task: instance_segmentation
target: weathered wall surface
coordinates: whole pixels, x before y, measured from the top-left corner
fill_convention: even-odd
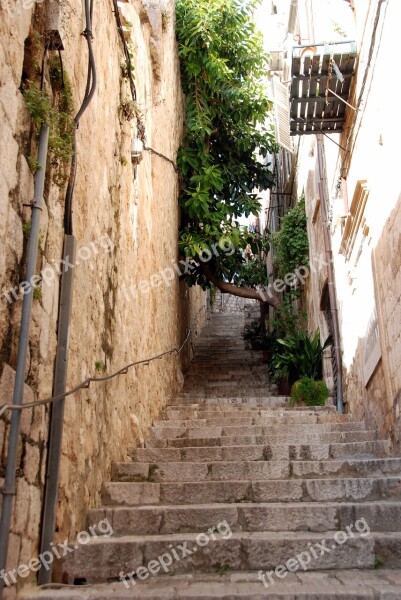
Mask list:
[[[392,438],[395,450],[400,448],[401,336],[400,288],[401,266],[400,234],[401,230],[398,151],[399,142],[393,115],[382,92],[388,87],[386,75],[392,59],[392,41],[396,35],[396,24],[400,6],[392,0],[386,3],[363,2],[355,0],[356,38],[359,55],[358,66],[351,91],[350,103],[356,106],[359,100],[358,111],[347,109],[347,117],[343,134],[332,138],[348,151],[343,154],[330,140],[324,139],[327,169],[327,183],[330,213],[330,223],[343,354],[343,370],[346,410],[353,413],[355,418],[366,419],[368,427],[378,428],[382,436]],[[317,256],[323,251],[321,234],[320,213],[317,216],[318,229],[312,225],[316,192],[309,193],[316,168],[307,169],[314,143],[305,139],[301,148],[299,187],[304,187],[306,192],[312,253]],[[315,323],[321,318],[320,306],[323,278],[316,272],[311,278],[309,304]],[[341,174],[345,178],[348,198],[336,189]],[[316,21],[316,37],[319,37],[318,21]]]
[[[178,177],[172,163],[146,150],[135,174],[131,159],[131,140],[136,133],[136,110],[145,125],[146,146],[174,161],[180,141],[184,114],[174,30],[174,4],[172,0],[148,3],[134,0],[122,6],[134,58],[137,104],[132,106],[128,83],[122,76],[123,54],[111,0],[94,2],[93,41],[99,83],[92,103],[82,118],[78,131],[78,167],[73,210],[74,233],[77,243],[79,265],[74,268],[74,292],[70,341],[68,388],[102,369],[106,375],[130,362],[147,358],[180,345],[190,327],[199,332],[204,316],[204,293],[181,285],[172,264],[177,261]],[[85,510],[99,503],[101,483],[109,477],[111,462],[128,460],[126,446],[140,443],[149,425],[179,386],[191,352],[189,343],[180,357],[173,353],[149,364],[131,369],[127,375],[80,391],[66,402],[57,529],[61,541],[85,528]],[[29,2],[2,0],[0,35],[0,162],[0,279],[2,291],[0,306],[1,404],[11,399],[22,297],[15,299],[6,294],[23,279],[25,256],[23,226],[30,218],[29,204],[33,194],[33,178],[26,159],[34,147],[29,136],[31,123],[20,88],[23,69],[25,41],[40,39],[35,31],[50,0],[29,8]],[[56,342],[58,303],[58,277],[56,268],[62,255],[65,186],[56,186],[49,169],[41,225],[39,272],[48,267],[48,276],[34,302],[25,401],[51,396]],[[9,569],[37,555],[41,497],[43,488],[47,433],[48,407],[24,411],[21,432],[16,514],[12,529]],[[81,33],[85,27],[81,0],[62,2],[64,43],[63,61],[73,92],[75,110],[79,107],[86,86],[87,48]],[[0,422],[2,469],[5,465],[8,417]]]

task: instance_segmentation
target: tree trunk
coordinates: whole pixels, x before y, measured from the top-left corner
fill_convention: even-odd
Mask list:
[[[270,284],[267,288],[260,287],[262,288],[257,289],[246,287],[239,287],[231,283],[220,280],[207,264],[201,263],[200,267],[205,276],[222,292],[232,294],[232,295],[244,298],[254,299],[265,302],[275,308],[281,305],[281,300]]]

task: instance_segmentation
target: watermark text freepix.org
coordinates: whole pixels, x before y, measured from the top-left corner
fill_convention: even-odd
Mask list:
[[[17,577],[26,578],[30,573],[39,571],[43,566],[48,572],[55,559],[61,559],[78,549],[82,545],[87,544],[91,538],[104,537],[109,537],[114,533],[109,520],[106,518],[96,524],[90,526],[87,531],[81,531],[77,536],[77,540],[75,545],[69,545],[68,540],[58,543],[50,543],[51,549],[43,552],[36,558],[31,558],[27,564],[22,563],[16,568],[6,572],[4,569],[0,571],[0,577],[8,587],[17,583]]]
[[[184,542],[175,546],[172,544],[168,545],[169,550],[152,560],[145,566],[141,566],[129,573],[125,575],[122,570],[119,574],[120,580],[128,590],[131,584],[133,586],[137,584],[136,579],[145,580],[151,575],[156,575],[161,571],[167,574],[174,562],[179,562],[197,552],[199,548],[207,546],[210,542],[218,540],[216,533],[220,535],[223,539],[230,539],[233,534],[227,520],[219,523],[216,527],[211,528],[205,533],[198,533],[191,548],[188,547],[188,542]]]
[[[122,283],[121,290],[126,300],[135,299],[139,294],[143,295],[148,293],[153,289],[158,288],[164,285],[169,287],[177,276],[188,275],[202,263],[207,263],[214,257],[218,257],[223,252],[226,256],[230,256],[235,252],[235,248],[229,236],[223,236],[218,243],[214,243],[210,248],[204,247],[198,255],[197,259],[199,262],[191,258],[186,258],[178,261],[172,260],[171,265],[155,273],[148,279],[141,280],[136,284],[127,285]]]
[[[31,293],[37,287],[41,284],[52,285],[56,278],[58,276],[77,266],[81,263],[89,260],[98,254],[102,250],[109,254],[114,248],[114,243],[108,235],[103,235],[97,240],[91,242],[87,245],[78,248],[77,257],[74,263],[70,262],[72,258],[67,256],[65,259],[56,260],[52,260],[52,265],[48,265],[37,275],[33,275],[29,281],[23,281],[17,286],[8,290],[3,290],[2,294],[6,299],[8,303],[11,303],[19,298],[20,292],[24,295]]]
[[[290,573],[296,572],[301,569],[306,571],[312,560],[318,561],[323,556],[335,550],[339,546],[345,544],[348,540],[356,537],[355,531],[361,537],[366,537],[370,535],[370,529],[364,517],[352,524],[348,525],[344,530],[336,532],[331,540],[323,539],[318,543],[313,544],[308,541],[307,549],[288,559],[285,564],[278,565],[274,570],[263,572],[262,570],[258,572],[258,579],[261,580],[266,588],[275,584],[275,578],[284,579]]]

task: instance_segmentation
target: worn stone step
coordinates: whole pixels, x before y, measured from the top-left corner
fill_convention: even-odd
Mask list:
[[[249,481],[244,480],[159,483],[141,482],[130,483],[114,482],[104,483],[102,487],[102,500],[105,505],[116,505],[135,506],[139,505],[176,504],[178,498],[182,504],[228,503],[235,502],[319,502],[328,501],[345,502],[349,501],[356,502],[383,500],[399,501],[401,494],[401,476],[385,476],[381,475],[361,477],[355,474],[345,477],[309,479],[293,478],[289,480]]]
[[[288,398],[284,396],[279,396],[253,397],[248,395],[246,398],[242,397],[221,397],[209,396],[207,397],[203,394],[187,394],[189,395],[180,394],[170,406],[179,409],[197,406],[201,408],[203,407],[208,410],[218,410],[217,407],[221,407],[220,410],[236,408],[242,407],[243,410],[260,409],[270,409],[286,407],[288,404]]]
[[[181,409],[176,408],[162,414],[160,419],[154,421],[153,427],[172,427],[193,426],[197,427],[214,426],[239,426],[242,424],[268,427],[272,421],[279,419],[280,423],[284,417],[290,417],[299,416],[302,424],[302,416],[312,414],[325,414],[330,415],[336,413],[333,411],[323,411],[311,413],[310,411],[293,411],[289,410],[284,407],[279,409],[268,409],[244,410],[240,411],[230,410],[225,411],[221,410],[216,411],[204,409]]]
[[[309,461],[302,460],[294,461],[283,460],[255,461],[183,462],[143,463],[116,463],[113,474],[116,481],[180,482],[243,480],[260,480],[283,479],[289,477],[329,477],[335,474],[341,475],[372,474],[373,472],[383,474],[401,475],[401,459],[391,458],[385,459],[371,458],[365,459],[352,458],[348,459]]]
[[[172,422],[168,425],[162,427],[154,426],[149,429],[149,441],[155,439],[165,439],[186,438],[190,439],[201,438],[211,438],[249,436],[268,436],[271,431],[273,425],[277,425],[281,428],[286,425],[354,425],[345,421],[341,422],[330,418],[332,415],[326,415],[327,419],[314,415],[307,415],[300,417],[285,415],[281,417],[267,419],[267,425],[247,425],[239,426],[231,425],[223,426],[219,425],[211,426],[199,426],[196,423],[187,425],[177,425]],[[353,430],[351,426],[348,430]]]
[[[159,430],[172,430],[174,435],[176,429],[182,430],[206,428],[213,430],[230,428],[227,433],[231,434],[227,437],[238,437],[238,431],[241,425],[247,429],[241,432],[244,435],[263,435],[263,430],[267,428],[273,429],[275,425],[276,435],[280,435],[281,428],[281,424],[272,424],[270,417],[260,416],[256,417],[252,416],[243,416],[242,418],[238,416],[232,417],[226,416],[228,413],[221,413],[220,417],[215,415],[210,418],[204,418],[203,413],[197,417],[186,419],[170,419],[155,421],[150,431],[155,432]],[[354,429],[344,433],[361,433],[365,434],[369,433],[370,438],[355,438],[355,441],[363,441],[363,439],[377,439],[377,432],[374,430],[367,430],[363,431]],[[311,427],[311,431],[305,430],[305,433],[314,433],[317,427]],[[292,427],[283,427],[286,431]],[[262,428],[261,431],[253,428]],[[285,432],[281,437],[285,437]],[[348,441],[352,441],[351,436]]]
[[[306,563],[306,550],[314,548],[316,558],[309,553],[307,567],[309,571],[332,569],[359,568],[364,569],[373,568],[377,549],[386,554],[388,566],[396,567],[400,561],[398,550],[401,543],[401,533],[378,533],[374,532],[350,535],[340,545],[334,532],[315,533],[311,532],[232,532],[226,522],[216,524],[216,532],[189,533],[147,536],[134,536],[93,538],[68,555],[64,567],[64,572],[71,583],[77,578],[84,579],[88,582],[106,582],[110,579],[119,578],[121,571],[130,572],[175,549],[178,557],[178,561],[173,554],[169,554],[168,569],[169,574],[198,571],[207,573],[217,569],[244,571],[253,570],[271,570],[286,562],[289,558],[299,556],[299,561],[303,555]]]
[[[226,521],[232,531],[262,532],[273,531],[303,531],[320,532],[344,530],[349,526],[358,522],[358,527],[364,531],[401,532],[401,498],[399,502],[343,503],[288,503],[284,505],[269,503],[243,503],[190,505],[100,508],[90,510],[88,514],[88,525],[94,525],[107,518],[113,530],[113,536],[136,535],[153,535],[179,533],[196,533],[207,531],[218,523]]]
[[[274,573],[264,577],[266,584],[262,582],[261,575],[256,572],[224,572],[224,568],[216,569],[213,573],[203,574],[199,573],[177,574],[173,579],[168,575],[147,576],[145,581],[133,577],[106,584],[82,586],[59,586],[55,584],[49,589],[26,590],[21,593],[20,600],[124,600],[135,598],[139,600],[233,600],[237,599],[248,600],[290,600],[400,600],[401,571],[394,569],[365,570],[361,569],[314,571],[308,572],[300,568],[295,572],[279,571],[280,577]]]
[[[261,436],[226,436],[210,438],[168,438],[164,439],[160,438],[153,438],[148,440],[146,444],[146,448],[152,449],[175,448],[179,449],[192,448],[202,448],[244,446],[250,447],[264,445],[272,445],[278,430],[274,430],[271,435]],[[299,436],[295,433],[288,433],[286,441],[279,442],[293,445],[304,440],[304,435],[313,435],[313,433],[309,434],[305,434],[305,432],[299,432]],[[317,433],[314,441],[310,442],[305,442],[306,445],[321,440],[320,435],[324,435],[325,431],[321,434]]]
[[[236,372],[227,372],[220,369],[210,373],[210,370],[205,369],[204,372],[190,372],[185,382],[185,385],[203,385],[220,386],[237,385],[241,387],[246,385],[250,387],[268,382],[269,378],[267,371],[258,370],[257,372],[253,371],[249,372],[249,369],[245,370],[238,369]],[[204,379],[200,381],[200,376]]]
[[[316,434],[310,433],[304,433],[301,440],[299,436],[271,436],[261,444],[224,446],[196,446],[153,448],[149,447],[143,448],[132,448],[128,450],[128,454],[135,462],[168,462],[189,461],[196,462],[250,460],[256,461],[277,459],[277,456],[285,455],[287,459],[296,460],[305,459],[313,453],[329,455],[330,451],[330,445],[345,443],[350,439],[356,439],[362,441],[372,439],[377,433],[367,431],[365,432],[338,432]],[[281,454],[273,454],[276,449]]]
[[[146,444],[146,448],[152,449],[175,448],[181,449],[190,448],[196,448],[246,446],[250,447],[264,445],[262,446],[271,445],[270,442],[275,439],[278,430],[274,430],[271,435],[261,436],[228,436],[209,438],[172,438],[168,439],[156,438],[149,439]],[[286,443],[291,445],[295,445],[299,442],[304,440],[305,432],[299,432],[299,435],[292,433],[287,434],[287,440],[279,443]],[[320,435],[318,432],[314,441],[304,443],[308,444],[313,443],[320,440]]]
[[[278,406],[273,408],[268,408],[256,406],[247,406],[241,403],[240,405],[217,403],[208,405],[195,403],[183,406],[171,404],[160,413],[160,420],[188,420],[201,418],[208,419],[229,418],[242,420],[245,418],[252,418],[257,419],[270,417],[276,414],[292,414],[294,411],[299,414],[311,411],[310,407],[298,407],[294,409],[288,406],[286,397],[277,398],[282,402],[282,406]],[[313,412],[318,414],[323,413],[336,413],[335,406],[320,406],[313,408]]]
[[[249,372],[241,374],[222,376],[222,374],[214,376],[206,372],[204,373],[198,373],[190,375],[185,381],[184,390],[207,387],[208,389],[213,388],[229,387],[234,388],[236,387],[248,389],[250,391],[253,387],[259,388],[263,387],[268,389],[271,387],[269,379],[265,373],[251,373]],[[200,378],[202,382],[200,385]]]
[[[263,437],[267,437],[271,431],[272,427],[272,420],[260,418],[261,425],[249,425],[243,424],[242,426],[236,425],[205,425],[190,421],[183,424],[171,422],[160,426],[157,423],[148,430],[150,434],[149,439],[174,439],[178,438],[199,439],[209,439],[225,437],[239,437],[244,436]],[[280,431],[281,420],[277,425],[276,432]],[[359,453],[361,446],[355,447],[355,452]],[[385,444],[389,447],[389,441],[383,442],[376,442]],[[292,424],[285,420],[283,424]],[[358,442],[358,444],[365,444],[368,442]]]
[[[259,375],[264,377],[269,378],[269,374],[267,366],[265,363],[258,363],[254,365],[250,365],[245,368],[238,368],[234,369],[231,365],[223,371],[220,365],[214,367],[213,365],[205,365],[193,364],[188,373],[187,379],[195,378],[196,376],[203,375],[201,376],[207,375],[208,380],[217,379],[217,380],[241,378],[243,376],[249,377],[251,371],[253,378]]]
[[[183,459],[184,463],[190,461],[197,462],[238,461],[249,460],[246,456],[250,456],[252,461],[310,461],[314,460],[318,461],[356,456],[375,457],[385,457],[389,455],[389,441],[369,441],[348,443],[344,442],[325,444],[318,440],[301,444],[295,442],[300,440],[286,440],[282,439],[280,443],[273,442],[261,445],[239,446],[220,446],[175,448],[158,448],[159,460],[154,461],[156,454],[151,452],[152,448],[140,449],[136,452],[132,450],[131,457],[145,457],[148,450],[148,455],[153,457],[152,462],[172,462],[173,456],[177,462]],[[121,463],[124,470],[126,463]]]
[[[245,402],[252,400],[255,402],[259,401],[263,403],[265,399],[271,397],[274,392],[270,387],[264,386],[259,389],[255,388],[250,389],[247,387],[243,387],[233,386],[229,388],[210,388],[197,386],[197,387],[191,390],[184,390],[183,394],[187,394],[189,397],[202,399],[215,398],[215,401],[220,401],[227,398],[241,399]],[[177,398],[177,403],[182,401],[182,397]]]

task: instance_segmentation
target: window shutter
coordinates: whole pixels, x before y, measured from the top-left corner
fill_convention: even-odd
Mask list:
[[[276,140],[279,145],[291,153],[293,152],[293,146],[290,131],[290,114],[289,95],[287,86],[281,82],[277,78],[273,78],[272,82],[273,88],[273,97],[275,116],[275,128]]]

